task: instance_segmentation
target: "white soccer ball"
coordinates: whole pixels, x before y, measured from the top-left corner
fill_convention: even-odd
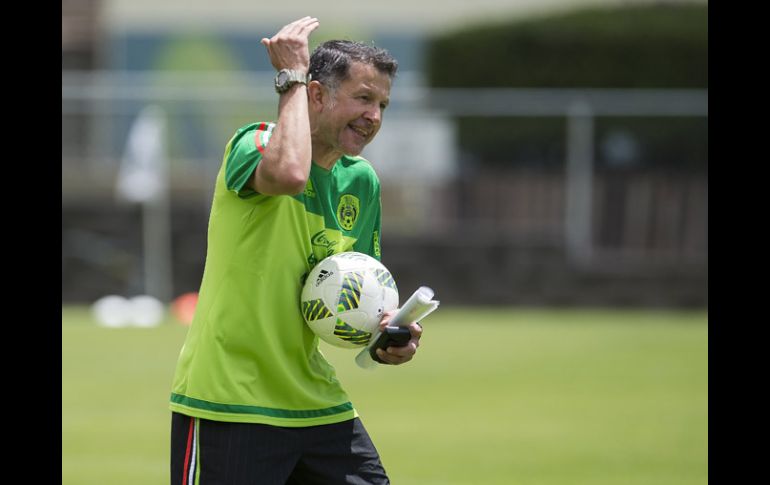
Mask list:
[[[345,348],[359,348],[367,345],[378,328],[383,313],[398,308],[399,298],[396,284],[391,274],[384,265],[374,258],[362,253],[354,252],[344,252],[327,257],[315,266],[308,275],[301,294],[301,311],[308,325],[321,339],[334,346]]]

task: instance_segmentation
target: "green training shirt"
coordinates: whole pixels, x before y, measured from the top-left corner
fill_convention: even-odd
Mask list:
[[[320,353],[318,338],[305,323],[300,310],[300,295],[304,277],[317,262],[332,254],[345,251],[359,251],[380,259],[379,237],[381,226],[380,184],[372,166],[364,158],[343,156],[329,171],[313,163],[304,193],[294,196],[268,196],[256,193],[246,185],[261,158],[275,125],[271,123],[255,123],[240,128],[227,144],[222,165],[217,177],[209,223],[207,257],[195,315],[179,357],[172,389],[170,409],[191,416],[219,421],[246,422],[295,427],[335,423],[357,417],[356,411],[337,379],[333,368]]]

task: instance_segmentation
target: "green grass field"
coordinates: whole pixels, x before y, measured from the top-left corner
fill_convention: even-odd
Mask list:
[[[354,351],[322,347],[348,391],[381,454],[394,485],[513,484],[530,485],[663,485],[708,483],[708,333],[706,312],[625,311],[599,310],[454,309],[446,307],[426,319],[422,348],[413,362],[400,367],[381,367],[371,373],[357,368],[353,363]],[[170,416],[167,405],[174,365],[187,328],[170,322],[153,329],[108,329],[97,327],[83,308],[62,309],[62,484],[167,484]]]

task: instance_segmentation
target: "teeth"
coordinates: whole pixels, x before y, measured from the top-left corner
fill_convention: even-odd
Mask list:
[[[360,128],[354,126],[350,127],[356,132],[362,136],[364,137],[368,137],[369,133],[369,132]]]

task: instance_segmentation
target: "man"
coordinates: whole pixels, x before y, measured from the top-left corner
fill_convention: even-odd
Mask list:
[[[277,71],[276,83],[279,99],[277,123],[253,123],[238,130],[228,143],[217,179],[209,225],[207,257],[196,314],[179,358],[171,396],[172,423],[171,476],[173,484],[389,483],[378,454],[330,365],[318,351],[318,340],[301,317],[299,299],[303,278],[323,257],[343,251],[360,251],[380,259],[380,185],[370,163],[358,156],[379,131],[398,63],[383,49],[347,41],[326,41],[309,56],[308,37],[320,25],[316,18],[306,17],[285,26],[274,37],[262,40]],[[411,339],[406,346],[377,351],[380,359],[389,364],[402,364],[414,357],[422,331],[415,322],[410,327]],[[386,326],[392,314],[384,315],[380,326]]]

